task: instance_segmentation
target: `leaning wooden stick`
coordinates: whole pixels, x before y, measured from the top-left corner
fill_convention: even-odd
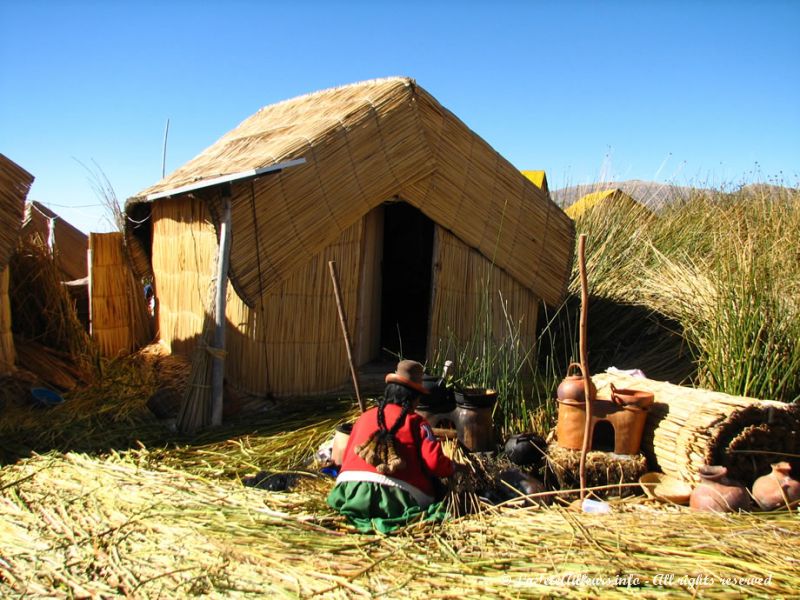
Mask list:
[[[360,395],[360,391],[357,372],[354,361],[353,356],[351,340],[348,329],[346,317],[336,268],[335,261],[328,261],[331,276],[333,283],[339,318],[342,329],[345,342],[347,355],[351,372],[357,400],[362,414],[366,409],[365,403]]]
[[[588,329],[588,281],[585,260],[585,246],[586,234],[581,234],[579,238],[578,254],[579,270],[581,286],[581,303],[579,332],[580,360],[584,382],[585,420],[584,434],[579,467],[580,491],[580,498],[584,499],[586,492],[585,470],[586,464],[586,455],[591,445],[592,430],[591,426],[592,404],[590,393],[590,376],[589,372],[587,339]]]

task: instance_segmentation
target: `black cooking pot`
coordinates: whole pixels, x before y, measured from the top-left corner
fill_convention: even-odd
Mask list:
[[[457,406],[464,408],[473,409],[492,408],[497,400],[497,391],[485,388],[465,388],[455,392],[455,401]]]
[[[419,401],[417,406],[418,410],[434,413],[444,413],[452,411],[455,407],[455,400],[452,389],[446,387],[444,380],[441,377],[433,375],[423,375],[423,387],[430,392],[426,395],[420,395]]]
[[[505,445],[505,450],[508,457],[511,462],[517,465],[524,466],[533,466],[537,468],[541,467],[544,463],[547,445],[544,439],[537,435],[532,433],[523,433],[509,437]]]

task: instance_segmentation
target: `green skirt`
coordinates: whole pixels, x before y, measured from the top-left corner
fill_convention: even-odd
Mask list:
[[[400,488],[383,485],[372,482],[348,481],[336,484],[327,497],[327,504],[345,516],[362,534],[376,531],[385,534],[416,521],[444,521],[448,515],[441,502],[435,502],[424,509],[420,507],[411,494]]]

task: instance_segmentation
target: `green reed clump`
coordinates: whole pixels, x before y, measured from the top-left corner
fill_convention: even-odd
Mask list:
[[[790,190],[765,187],[728,193],[707,190],[668,205],[650,218],[642,219],[625,206],[617,210],[612,206],[583,215],[576,223],[577,231],[589,233],[589,275],[594,295],[649,308],[677,322],[697,364],[696,384],[729,393],[793,401],[800,397],[800,306],[800,256],[790,236],[800,225],[800,199]],[[620,235],[626,227],[630,235]]]

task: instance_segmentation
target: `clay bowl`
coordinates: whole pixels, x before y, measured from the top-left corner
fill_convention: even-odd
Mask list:
[[[632,389],[621,389],[612,387],[611,400],[617,404],[626,407],[634,407],[646,410],[654,403],[654,394],[650,392]]]
[[[688,505],[692,490],[691,485],[675,478],[658,472],[647,472],[639,478],[639,482],[647,497],[661,501],[684,505]]]

